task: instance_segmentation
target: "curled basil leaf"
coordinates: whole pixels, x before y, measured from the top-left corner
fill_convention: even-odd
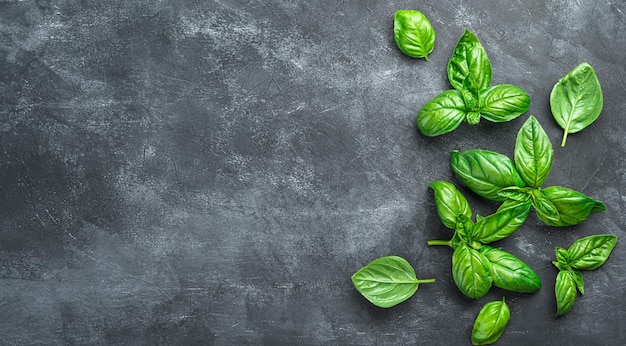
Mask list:
[[[516,292],[527,293],[536,293],[541,287],[541,281],[536,272],[521,260],[509,253],[500,249],[494,248],[484,244],[479,250],[489,261],[491,265],[493,281],[493,285],[500,288]]]
[[[543,213],[540,213],[537,209],[537,215],[539,219],[549,225],[558,227],[576,225],[587,219],[591,213],[606,210],[606,208],[602,202],[597,201],[571,189],[558,186],[553,186],[541,190],[542,194],[551,202],[558,211],[558,219],[554,219]]]
[[[569,256],[567,250],[563,248],[557,247],[556,246],[555,251],[557,261],[552,263],[560,270],[565,270],[570,267],[569,266]]]
[[[430,22],[424,14],[416,10],[398,10],[394,16],[394,37],[397,45],[402,52],[410,57],[419,58],[423,58],[428,62],[428,56],[434,48],[434,44],[436,36],[435,31]]]
[[[481,309],[474,323],[471,337],[472,345],[487,345],[495,343],[502,335],[510,319],[510,309],[503,298],[501,301],[495,301],[485,304]]]
[[[491,82],[492,68],[486,52],[480,42],[472,32],[466,30],[457,43],[448,64],[447,70],[449,81],[454,88],[460,91],[468,88],[476,93],[489,87]]]
[[[378,307],[387,308],[394,306],[408,299],[417,291],[419,284],[424,283],[432,283],[435,279],[429,279],[421,280],[417,279],[414,270],[407,261],[400,257],[394,256],[389,256],[376,259],[360,269],[352,276],[352,281],[355,287],[365,298]]]
[[[492,284],[491,266],[487,258],[478,251],[465,244],[460,244],[454,251],[452,258],[452,268],[453,280],[462,293],[468,297],[473,299],[477,299],[485,295],[489,290]]]
[[[557,307],[557,312],[556,316],[560,316],[565,314],[570,311],[574,304],[577,293],[576,281],[572,272],[568,270],[561,270],[558,274],[556,279],[555,288],[555,292]]]
[[[457,220],[459,215],[464,215],[470,219],[472,215],[472,212],[466,199],[456,188],[452,183],[441,181],[436,181],[430,184],[430,188],[434,190],[437,210],[441,220],[445,226],[451,229],[457,229]]]
[[[508,84],[504,84],[491,87],[480,92],[480,112],[481,116],[490,121],[495,122],[504,122],[512,120],[525,113],[528,109],[530,105],[530,97],[520,88],[516,86]]]
[[[574,68],[557,82],[554,86],[550,95],[550,105],[553,116],[558,124],[564,129],[564,134],[561,146],[565,146],[568,134],[579,132],[595,121],[600,115],[603,105],[603,97],[601,87],[594,70],[588,63],[584,62]]]
[[[493,214],[483,218],[474,225],[474,231],[475,235],[474,240],[484,244],[486,244],[506,238],[516,231],[525,221],[530,211],[530,203],[525,204],[521,204],[515,207],[499,210]]]
[[[530,193],[532,204],[535,208],[536,212],[540,219],[545,220],[548,222],[558,223],[560,219],[560,215],[559,210],[552,202],[543,192],[542,190],[536,189],[531,189]]]
[[[525,187],[526,184],[516,169],[512,160],[504,155],[485,150],[472,149],[463,152],[455,151],[451,151],[451,166],[456,175],[466,186],[479,195],[491,200],[498,201],[503,201],[507,199],[498,194],[502,189],[513,186],[521,187]]]
[[[573,268],[583,270],[593,270],[598,268],[605,263],[617,242],[617,237],[613,235],[594,235],[577,240],[567,249],[568,259],[568,264]]]
[[[427,136],[438,136],[453,131],[462,123],[466,116],[466,109],[462,94],[456,90],[446,90],[429,101],[424,106],[419,112],[416,121],[418,127],[421,133]]]
[[[572,276],[576,285],[578,292],[582,295],[584,295],[584,283],[583,279],[582,274],[579,270],[571,269]]]
[[[517,135],[514,156],[515,165],[518,171],[524,180],[530,187],[539,188],[545,181],[551,169],[554,151],[552,145],[548,136],[535,117],[531,115],[522,126]]]

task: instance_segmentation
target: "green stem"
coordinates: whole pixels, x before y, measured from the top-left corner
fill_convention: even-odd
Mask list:
[[[569,123],[567,123],[565,130],[564,128],[564,133],[563,138],[561,143],[561,147],[564,147],[566,144],[567,137],[569,129]]]
[[[427,245],[432,246],[434,245],[435,246],[441,245],[446,246],[451,246],[451,241],[449,240],[429,240],[427,243]]]
[[[433,279],[419,279],[416,281],[420,284],[425,283],[434,283],[435,281],[434,277]]]

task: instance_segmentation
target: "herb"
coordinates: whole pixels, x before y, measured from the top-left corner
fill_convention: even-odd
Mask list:
[[[550,97],[550,105],[552,113],[557,123],[564,129],[564,133],[561,146],[565,146],[568,134],[578,132],[587,127],[599,117],[603,106],[603,97],[601,87],[594,70],[588,63],[584,62],[574,68],[557,82],[553,88]]]
[[[510,319],[510,310],[504,298],[500,301],[493,301],[488,303],[483,306],[475,320],[471,336],[472,345],[486,345],[495,343],[501,336]]]
[[[416,273],[409,263],[403,258],[395,256],[388,256],[376,259],[360,269],[352,276],[352,281],[356,289],[368,300],[375,305],[382,308],[388,308],[396,305],[408,299],[417,291],[419,284],[426,283],[432,283],[435,279],[429,279],[421,280],[416,278]]]
[[[434,191],[437,210],[441,220],[446,227],[455,230],[454,234],[450,240],[429,240],[427,245],[446,245],[454,249],[452,257],[452,274],[454,282],[462,293],[471,298],[476,299],[485,295],[493,285],[500,288],[516,292],[533,293],[541,289],[541,281],[535,272],[525,263],[506,251],[485,245],[508,237],[522,225],[530,210],[530,204],[520,205],[509,208],[501,208],[493,214],[485,217],[477,216],[475,224],[471,219],[472,213],[465,197],[456,188],[453,184],[443,181],[435,181],[430,186]]]
[[[566,250],[560,247],[555,248],[555,252],[557,260],[552,262],[559,270],[556,280],[555,287],[555,293],[557,305],[557,316],[563,315],[570,311],[574,303],[578,291],[582,295],[584,295],[584,285],[581,270],[593,270],[598,268],[606,262],[617,242],[617,237],[613,235],[594,235],[577,240]]]
[[[473,149],[462,152],[456,151],[451,152],[451,165],[456,175],[466,186],[479,195],[491,200],[504,202],[501,209],[530,204],[534,207],[538,218],[545,223],[552,226],[569,226],[578,224],[586,220],[591,213],[607,210],[603,203],[568,188],[557,186],[542,188],[552,166],[553,156],[553,148],[546,133],[534,116],[530,116],[519,131],[517,137],[514,152],[514,161],[504,155],[490,151]]]
[[[425,136],[437,136],[453,131],[464,121],[473,124],[479,123],[481,117],[493,122],[503,122],[511,120],[526,112],[530,104],[530,97],[521,88],[508,84],[490,86],[492,75],[492,68],[486,52],[480,42],[472,32],[466,30],[458,42],[449,61],[447,68],[447,73],[450,83],[454,89],[444,91],[425,104],[418,114],[416,122],[419,129]]]
[[[423,13],[416,10],[398,10],[394,16],[394,37],[397,45],[402,52],[410,57],[419,58],[423,58],[428,62],[428,54],[432,52],[436,36],[435,32],[430,22]]]

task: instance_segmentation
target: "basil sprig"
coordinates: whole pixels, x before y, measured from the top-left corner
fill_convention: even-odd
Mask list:
[[[503,289],[517,292],[532,293],[537,292],[541,287],[541,281],[535,272],[525,263],[506,251],[486,245],[509,236],[522,225],[530,210],[530,204],[520,205],[513,207],[500,209],[493,214],[485,217],[477,216],[475,224],[472,220],[472,212],[466,199],[456,188],[453,184],[443,181],[435,181],[429,186],[434,190],[436,206],[442,223],[447,227],[455,231],[451,239],[447,240],[428,240],[428,245],[447,245],[454,249],[452,257],[452,274],[454,282],[462,293],[471,298],[476,299],[482,297],[488,292],[492,285]]]
[[[423,58],[428,62],[428,54],[432,52],[436,36],[435,32],[430,22],[424,14],[416,10],[399,10],[394,15],[394,38],[399,49],[405,54],[411,57],[418,58]]]
[[[491,200],[504,202],[501,208],[505,209],[521,205],[529,204],[533,206],[539,219],[550,226],[569,226],[578,224],[586,220],[591,213],[607,210],[604,204],[571,189],[559,186],[542,188],[552,166],[553,156],[553,150],[552,145],[546,133],[534,116],[530,116],[518,132],[514,152],[514,161],[504,155],[490,151],[473,149],[462,152],[456,151],[451,152],[451,166],[456,175],[466,186],[479,195]]]
[[[557,82],[554,86],[550,95],[550,105],[553,116],[557,123],[564,129],[564,133],[561,146],[565,146],[568,134],[578,132],[587,127],[596,120],[599,116],[603,107],[603,96],[600,84],[592,66],[584,62],[574,68]]]
[[[388,256],[375,259],[357,271],[352,277],[352,281],[356,289],[368,300],[373,304],[382,308],[388,308],[396,305],[408,299],[417,291],[419,284],[426,283],[431,283],[435,281],[434,279],[417,279],[415,271],[405,259],[397,256]]]
[[[485,304],[480,311],[474,323],[471,338],[472,345],[487,345],[495,343],[501,336],[510,319],[510,310],[503,296],[503,299],[499,301],[493,301]]]
[[[510,84],[506,84],[491,86],[492,70],[491,63],[483,46],[472,32],[466,30],[458,42],[448,63],[447,70],[448,79],[454,89],[444,91],[425,104],[418,114],[416,122],[419,129],[425,136],[437,136],[453,131],[464,121],[470,124],[476,124],[480,121],[481,117],[493,122],[504,122],[514,119],[527,111],[530,104],[530,97],[520,88]]]
[[[580,239],[574,242],[567,250],[559,247],[555,248],[556,257],[557,261],[552,262],[559,270],[556,280],[555,287],[555,292],[557,307],[557,316],[563,315],[570,311],[573,306],[578,291],[583,296],[585,292],[583,279],[580,270],[595,270],[604,264],[607,260],[617,242],[617,237],[613,235],[595,235]]]

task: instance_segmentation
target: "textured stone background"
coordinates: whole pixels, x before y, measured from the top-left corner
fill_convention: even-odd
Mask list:
[[[622,243],[626,226],[626,62],[626,2],[575,0],[545,1],[277,1],[124,1],[0,0],[0,345],[66,344],[216,344],[467,345],[474,318],[483,304],[506,296],[513,313],[501,345],[554,344],[614,345],[626,343],[626,247]],[[426,247],[426,240],[450,236],[438,219],[429,185],[434,179],[456,182],[448,163],[450,149],[482,148],[512,155],[516,131],[531,113],[539,119],[555,146],[555,164],[546,184],[568,186],[604,202],[609,209],[578,226],[560,230],[542,225],[533,214],[515,235],[496,244],[528,262],[543,279],[543,290],[533,295],[515,294],[496,289],[476,302],[463,296],[451,280],[451,249]],[[532,98],[529,113],[509,123],[465,125],[449,135],[429,139],[418,133],[413,120],[426,101],[449,87],[445,64],[465,27],[475,32],[487,50],[493,66],[493,84],[512,83],[524,88]],[[621,239],[605,267],[585,274],[586,291],[566,317],[555,319],[553,250],[585,235],[612,232]],[[583,60],[593,65],[603,86],[605,105],[601,117],[585,131],[570,136],[566,148],[560,148],[561,131],[549,112],[548,94],[556,81]],[[388,255],[401,255],[415,267],[419,278],[435,278],[437,283],[421,286],[415,297],[387,311],[370,305],[353,287],[349,276],[372,259]],[[430,61],[408,59],[395,46],[392,31],[395,10],[417,8],[429,17],[438,35]],[[494,211],[497,205],[466,193],[474,210],[484,215]]]

